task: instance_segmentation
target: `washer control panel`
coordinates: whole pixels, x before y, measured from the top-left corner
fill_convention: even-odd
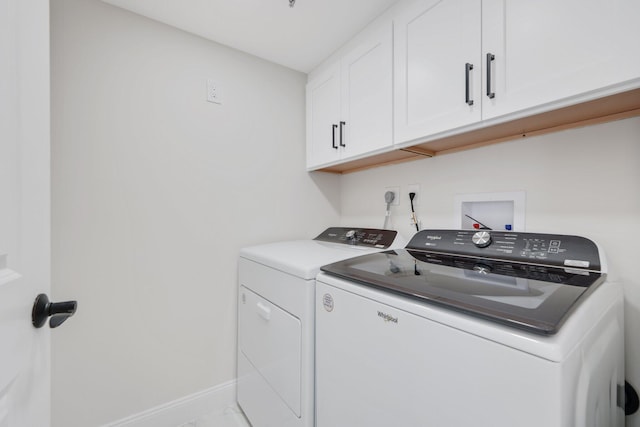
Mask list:
[[[598,247],[593,241],[580,236],[533,233],[494,231],[458,230],[422,230],[413,237],[406,248],[415,250],[494,259],[569,268],[586,269],[600,272],[601,264]]]
[[[385,249],[391,245],[396,237],[397,232],[392,230],[362,228],[342,227],[330,227],[314,239],[315,240],[336,243],[371,247]]]

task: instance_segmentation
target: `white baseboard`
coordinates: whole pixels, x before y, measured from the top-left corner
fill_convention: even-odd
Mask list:
[[[101,427],[174,427],[182,425],[205,414],[218,411],[222,413],[231,406],[235,407],[236,403],[236,379],[214,387],[158,406],[137,414],[106,424]]]

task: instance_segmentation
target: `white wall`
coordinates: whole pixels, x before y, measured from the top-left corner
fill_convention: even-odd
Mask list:
[[[368,170],[343,176],[341,181],[342,193],[342,223],[382,226],[385,210],[384,193],[387,186],[401,186],[401,204],[392,209],[392,224],[408,238],[414,233],[409,222],[408,184],[420,184],[418,215],[423,228],[456,228],[460,225],[454,221],[454,199],[457,194],[517,191],[526,191],[526,230],[531,231],[585,235],[600,243],[607,254],[610,279],[622,282],[625,290],[626,350],[627,379],[640,391],[640,338],[635,327],[640,323],[640,276],[637,271],[638,259],[637,236],[640,231],[640,117],[625,120],[509,142],[434,158]],[[640,426],[640,414],[628,418],[628,425]]]
[[[238,248],[267,241],[312,237],[327,226],[339,223],[339,176],[305,173],[304,138],[304,87],[307,76],[182,32],[94,0],[52,0],[52,157],[53,299],[78,299],[78,314],[53,333],[53,426],[88,427],[112,421],[214,386],[235,378],[236,286]],[[206,79],[215,78],[223,88],[224,104],[206,103]]]

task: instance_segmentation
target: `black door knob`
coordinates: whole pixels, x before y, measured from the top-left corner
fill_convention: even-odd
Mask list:
[[[54,303],[50,302],[46,294],[38,294],[34,303],[32,311],[32,322],[34,327],[39,328],[43,326],[48,318],[51,317],[49,322],[50,328],[55,328],[61,325],[66,320],[74,314],[77,308],[77,301],[67,301]]]

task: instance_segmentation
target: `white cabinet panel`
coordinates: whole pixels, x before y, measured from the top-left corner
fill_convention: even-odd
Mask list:
[[[339,159],[340,154],[337,137],[337,127],[340,116],[340,64],[336,63],[315,79],[309,82],[306,89],[307,107],[307,163],[308,167],[327,163]]]
[[[396,142],[408,141],[480,120],[481,108],[480,102],[481,84],[481,0],[424,0],[413,4],[401,11],[394,21],[395,35],[394,43],[395,65],[395,132]],[[474,67],[468,73],[470,83],[466,84],[466,63]],[[467,86],[470,93],[466,97]]]
[[[341,116],[343,124],[343,157],[350,157],[388,146],[392,144],[392,38],[392,31],[390,27],[386,27],[384,31],[347,53],[342,59],[342,112]]]
[[[639,0],[548,0],[526,1],[482,0],[482,32],[483,54],[490,53],[495,55],[491,70],[495,98],[489,99],[484,95],[483,119],[490,118],[574,96],[640,77],[640,56],[638,52],[640,5]]]
[[[392,26],[390,22],[371,31],[325,70],[312,78],[307,85],[307,165],[309,169],[354,157],[387,147],[391,147],[393,143],[392,124],[393,101],[392,96],[393,75],[392,40]]]

